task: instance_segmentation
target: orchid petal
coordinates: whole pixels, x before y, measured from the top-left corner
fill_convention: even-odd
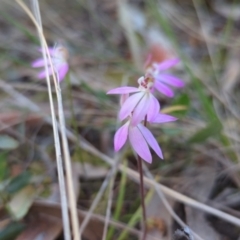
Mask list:
[[[144,92],[141,92],[137,93],[129,97],[123,104],[120,110],[119,114],[119,118],[121,121],[125,119],[128,115],[129,116],[134,109],[142,98],[143,98],[144,94]]]
[[[129,140],[133,148],[136,152],[141,158],[149,163],[153,162],[152,161],[152,157],[148,146],[145,139],[140,131],[137,127],[131,127],[130,125],[129,132]]]
[[[52,47],[48,47],[49,54],[52,56],[54,55],[55,49]],[[43,52],[42,48],[37,49],[40,51],[38,52]]]
[[[123,126],[118,129],[114,136],[114,147],[115,151],[119,151],[125,143],[127,139],[128,133],[129,122],[128,122],[123,125]]]
[[[118,87],[120,88],[116,88],[111,90],[106,93],[108,94],[124,94],[138,92],[139,90],[138,88],[134,87]]]
[[[59,82],[60,81],[62,81],[66,75],[69,69],[69,67],[67,63],[63,64],[59,67],[57,71],[58,71]]]
[[[150,131],[150,130],[145,127],[141,124],[140,124],[137,126],[138,128],[141,132],[143,136],[152,149],[153,149],[160,158],[163,159],[163,155],[161,150],[156,140],[153,135]]]
[[[174,96],[174,92],[167,86],[159,81],[156,80],[154,84],[154,87],[160,92],[169,97],[173,97]]]
[[[120,105],[121,107],[128,98],[129,96],[129,94],[122,94],[120,98]]]
[[[158,76],[157,79],[163,82],[173,86],[176,87],[181,88],[185,86],[185,83],[180,79],[172,75],[166,74],[159,74],[159,78]]]
[[[44,59],[40,58],[32,62],[31,66],[35,68],[42,67],[46,66],[45,65],[45,63]],[[48,60],[47,63],[48,65]]]
[[[176,58],[174,59],[170,59],[163,62],[157,65],[157,69],[161,71],[168,69],[179,63],[180,59]]]
[[[163,158],[163,156],[162,151],[157,141],[153,135],[150,131],[150,130],[145,127],[141,124],[139,124],[138,127],[142,134],[145,139],[149,145],[162,160]]]
[[[164,114],[160,114],[162,113],[158,114],[155,118],[150,121],[150,122],[155,123],[163,123],[172,122],[177,120],[177,118],[170,115]]]
[[[38,73],[37,77],[40,79],[42,79],[46,78],[47,73],[45,68],[43,71],[42,69],[42,71]],[[51,68],[48,68],[48,75],[51,76],[52,74],[53,73]]]
[[[150,96],[152,95],[148,95],[151,93],[144,93],[144,95],[142,99],[139,102],[133,112],[132,119],[132,125],[135,126],[142,121],[145,117],[147,115],[150,104],[151,99]]]
[[[150,97],[150,103],[149,108],[147,114],[147,120],[150,121],[156,117],[160,110],[160,105],[157,99],[151,94]]]

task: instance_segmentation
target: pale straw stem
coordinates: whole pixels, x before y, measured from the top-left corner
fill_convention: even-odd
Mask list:
[[[70,223],[69,224],[68,206],[67,199],[65,182],[64,178],[63,165],[61,151],[59,137],[58,131],[56,123],[56,118],[53,101],[52,97],[52,93],[49,75],[47,64],[46,49],[44,48],[42,27],[41,18],[39,7],[38,0],[33,0],[32,2],[33,6],[33,10],[37,21],[41,29],[37,28],[41,44],[41,48],[43,51],[43,55],[46,74],[46,78],[48,89],[49,100],[51,112],[53,131],[55,146],[55,150],[57,166],[58,176],[59,185],[61,201],[62,216],[63,220],[63,224],[64,236],[66,240],[70,240],[71,238]]]
[[[62,96],[61,91],[59,83],[56,89],[58,106],[58,110],[60,127],[61,136],[62,140],[65,163],[67,181],[70,210],[72,224],[73,234],[73,239],[76,240],[80,240],[81,236],[79,230],[79,222],[77,210],[77,206],[75,194],[74,189],[74,185],[72,175],[71,156],[70,158],[69,147],[68,142],[66,134],[65,120],[62,101]]]
[[[44,47],[46,50],[47,55],[50,61],[50,64],[51,70],[53,73],[53,78],[57,94],[58,97],[58,90],[59,90],[57,78],[56,78],[53,66],[46,41],[43,36],[43,38],[42,39]],[[24,10],[31,19],[40,33],[43,35],[41,29],[39,25],[32,14],[28,7],[20,0],[15,0]],[[77,233],[78,231],[78,229],[76,227],[76,222],[78,223],[77,213],[76,204],[72,204],[73,201],[70,199],[69,205],[70,203],[70,208],[71,216],[73,216],[75,212],[75,221],[72,223],[73,227],[74,236],[78,237]],[[69,171],[67,174],[67,182],[70,183],[72,182],[71,175],[69,179]],[[69,165],[68,163],[67,165],[65,161],[66,169]],[[73,187],[70,187],[69,190],[73,189]],[[79,238],[75,238],[77,239],[75,240],[80,239],[80,235]],[[74,202],[75,202],[75,198],[73,197]],[[64,127],[65,129],[65,124]],[[74,192],[73,195],[74,197]],[[70,182],[69,180],[70,178]],[[60,128],[61,130],[61,127]],[[65,154],[64,155],[65,157]],[[67,172],[67,169],[66,170]]]

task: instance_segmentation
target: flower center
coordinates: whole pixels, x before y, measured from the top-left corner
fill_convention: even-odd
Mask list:
[[[62,63],[67,61],[68,57],[68,53],[67,49],[62,46],[59,46],[55,48],[54,51],[54,59],[56,62],[57,64],[57,62]]]
[[[151,74],[147,74],[147,75],[138,79],[139,87],[144,90],[151,90],[154,82],[154,80]]]

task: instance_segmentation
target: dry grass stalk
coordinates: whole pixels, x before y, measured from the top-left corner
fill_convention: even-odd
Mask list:
[[[59,115],[60,121],[60,127],[63,143],[64,159],[65,161],[68,190],[69,204],[72,222],[73,233],[74,235],[74,240],[78,240],[82,238],[79,233],[79,225],[77,211],[76,202],[75,197],[72,177],[71,160],[70,158],[65,129],[65,123],[63,111],[61,92],[61,90],[54,72],[53,66],[46,41],[43,34],[41,27],[36,20],[29,9],[27,7],[21,0],[15,0],[23,9],[31,19],[35,25],[39,33],[41,42],[43,46],[43,53],[46,54],[49,59],[53,75],[58,102]],[[53,111],[54,115],[52,116],[54,121],[52,122],[54,130],[54,138],[56,137],[57,142],[55,142],[56,151],[57,158],[61,157],[61,151],[59,137],[57,129],[55,113]],[[67,232],[65,237],[69,235],[66,239],[70,239],[70,235],[68,230],[66,229]],[[48,88],[50,85],[50,80],[48,74],[47,75]],[[53,102],[51,102],[51,109],[53,109]],[[64,225],[67,229],[67,221]],[[45,55],[45,62],[46,64],[46,55]],[[39,2],[36,0],[35,4]],[[51,87],[49,90],[51,94]],[[60,190],[62,190],[61,187],[60,185]],[[37,10],[39,11],[39,7]],[[65,189],[65,185],[64,187],[63,189]],[[40,17],[40,12],[39,15]],[[65,214],[64,215],[66,218]],[[65,233],[65,228],[64,231]]]
[[[77,212],[77,207],[75,194],[74,189],[74,185],[72,177],[72,173],[71,158],[70,156],[68,142],[66,134],[65,120],[62,102],[62,98],[60,86],[58,83],[58,89],[56,89],[58,105],[58,109],[60,126],[61,135],[63,146],[64,157],[65,161],[66,172],[68,191],[69,203],[71,210],[71,216],[73,232],[74,236],[73,240],[77,240],[81,239],[81,237],[79,229],[79,224]]]
[[[60,143],[58,131],[56,121],[56,116],[54,108],[50,79],[48,74],[46,74],[46,78],[48,89],[49,100],[51,112],[53,130],[55,146],[55,151],[56,155],[57,167],[59,184],[61,199],[61,203],[63,222],[64,235],[65,239],[71,239],[71,235],[69,218],[68,213],[68,206],[66,190],[64,175],[63,168],[63,163],[62,159]],[[41,16],[40,14],[38,2],[37,0],[32,0],[33,10],[35,14],[36,20],[39,26],[38,31],[39,36],[41,44],[41,48],[43,51],[43,56],[45,64],[45,69],[47,73],[48,73],[46,52],[47,50],[44,46],[44,38],[42,30]]]

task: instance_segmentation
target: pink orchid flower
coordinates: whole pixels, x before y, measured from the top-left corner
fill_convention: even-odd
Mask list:
[[[113,89],[107,92],[107,94],[121,94],[125,96],[130,93],[135,93],[126,99],[123,104],[120,110],[119,115],[119,120],[123,120],[132,114],[132,118],[131,122],[133,126],[135,126],[139,123],[147,116],[147,120],[151,120],[154,119],[159,112],[160,110],[160,106],[158,101],[154,96],[152,93],[152,89],[153,83],[151,79],[152,78],[142,77],[138,79],[139,86],[138,88],[134,87],[121,87]]]
[[[51,58],[54,70],[58,77],[59,81],[62,81],[66,75],[69,69],[69,66],[67,62],[68,57],[68,53],[67,49],[60,45],[53,48],[49,48],[49,51]],[[40,58],[32,62],[32,67],[36,68],[43,67],[44,67],[44,59],[42,58]],[[41,79],[45,78],[47,73],[45,69],[38,74],[38,78]],[[50,76],[53,74],[49,59],[47,61],[48,67],[47,65],[49,76]]]
[[[150,77],[151,75],[154,80],[154,83],[153,88],[154,88],[165,95],[169,97],[173,97],[174,96],[174,92],[173,91],[169,86],[169,85],[175,87],[180,88],[184,87],[185,83],[180,79],[173,75],[163,72],[165,71],[179,63],[179,59],[171,59],[160,63],[153,63],[147,70],[147,71],[146,75]]]
[[[131,145],[134,150],[141,158],[149,163],[153,162],[152,161],[152,156],[149,147],[150,146],[161,159],[163,159],[163,155],[161,149],[158,144],[152,133],[144,126],[140,123],[136,125],[137,126],[132,125],[132,119],[130,118],[123,126],[119,128],[115,134],[114,139],[114,145],[115,151],[119,151],[123,146],[126,142],[127,138],[129,138],[129,141]],[[176,120],[178,119],[174,117],[169,115],[163,114],[159,114],[150,122],[153,123],[160,123],[171,122]]]

